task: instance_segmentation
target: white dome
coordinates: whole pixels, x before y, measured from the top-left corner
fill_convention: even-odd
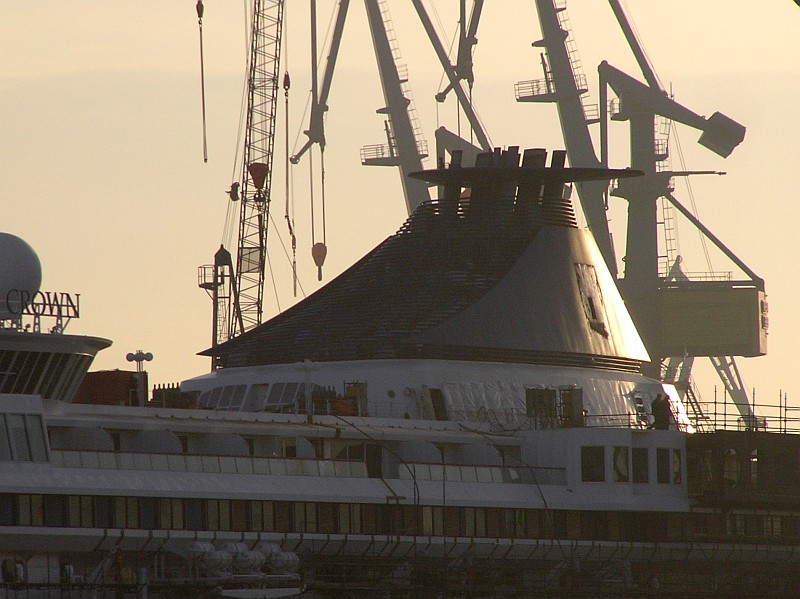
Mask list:
[[[7,233],[0,232],[0,320],[18,316],[21,310],[39,290],[42,275],[40,262],[36,253],[29,244],[17,236]]]

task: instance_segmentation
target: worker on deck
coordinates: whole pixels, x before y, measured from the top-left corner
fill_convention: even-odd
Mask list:
[[[651,402],[651,414],[653,418],[653,423],[648,428],[659,430],[668,430],[670,422],[670,408],[667,398],[661,394],[657,394],[656,398]]]

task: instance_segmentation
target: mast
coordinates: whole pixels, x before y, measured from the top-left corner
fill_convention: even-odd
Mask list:
[[[241,196],[238,242],[235,267],[238,295],[238,309],[228,332],[229,338],[245,332],[261,323],[263,311],[263,291],[266,263],[266,250],[271,189],[277,102],[279,83],[279,68],[284,0],[254,0],[253,9],[249,71],[247,85],[248,92],[246,125],[242,171],[240,182]]]
[[[260,324],[263,312],[263,293],[267,256],[267,240],[279,81],[278,77],[284,0],[254,0],[253,5],[247,85],[247,101],[246,124],[240,181],[232,183],[228,193],[230,202],[239,202],[238,234],[235,263],[229,251],[222,244],[215,255],[214,264],[201,266],[198,270],[198,286],[208,292],[213,301],[212,348]],[[217,367],[216,361],[212,360],[212,370]]]

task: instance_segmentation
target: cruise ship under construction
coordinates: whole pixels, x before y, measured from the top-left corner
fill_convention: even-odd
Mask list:
[[[410,216],[395,233],[318,291],[267,322],[259,322],[266,232],[251,233],[268,220],[274,132],[263,134],[264,122],[274,122],[283,1],[254,4],[253,42],[249,80],[268,83],[252,97],[242,178],[228,193],[241,209],[237,258],[220,247],[214,265],[201,269],[200,285],[213,296],[215,335],[205,352],[214,366],[208,374],[148,390],[143,353],[129,355],[138,371],[87,371],[110,340],[64,333],[65,322],[80,315],[76,301],[39,291],[39,259],[27,243],[11,234],[0,234],[0,252],[19,268],[6,273],[0,347],[0,598],[343,597],[786,597],[800,595],[800,436],[791,433],[786,404],[769,424],[732,382],[729,402],[702,403],[688,381],[690,358],[711,357],[722,373],[736,371],[732,357],[765,354],[768,321],[764,283],[701,224],[696,223],[746,274],[741,281],[692,281],[675,261],[667,273],[659,269],[653,206],[663,196],[682,209],[666,186],[651,122],[660,114],[702,129],[701,144],[725,156],[744,139],[744,127],[721,113],[701,118],[655,90],[644,64],[646,85],[603,63],[607,83],[628,108],[614,116],[630,120],[634,154],[630,168],[609,169],[588,149],[574,113],[587,123],[562,3],[538,0],[546,79],[517,84],[519,101],[558,102],[567,150],[476,147],[441,130],[436,138],[450,142],[434,169],[424,170],[405,85],[392,53],[387,1],[365,0],[387,103],[388,151],[365,150],[363,162],[400,167]],[[610,183],[631,204],[630,220],[642,235],[629,235],[625,276],[616,272],[600,202]],[[462,4],[464,44],[474,40],[482,2],[475,0],[469,24]],[[450,90],[463,90],[465,68],[449,64]],[[341,1],[334,30],[340,36],[349,4]],[[574,186],[591,229],[579,227]],[[328,72],[314,106],[324,111]],[[625,31],[627,21],[616,0],[609,1]],[[320,141],[312,112],[309,146]],[[321,270],[325,246],[313,252]]]

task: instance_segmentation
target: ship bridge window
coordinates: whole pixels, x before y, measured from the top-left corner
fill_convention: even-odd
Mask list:
[[[260,411],[265,408],[267,399],[267,393],[269,388],[269,384],[255,384],[250,387],[246,401],[243,407],[243,411]]]
[[[237,385],[233,386],[227,386],[225,387],[217,409],[238,411],[241,409],[247,388],[247,385]]]
[[[235,386],[227,386],[223,388],[222,393],[220,397],[219,402],[216,407],[220,410],[226,410],[230,407],[232,398],[235,390]]]
[[[44,462],[48,460],[47,451],[41,416],[36,414],[0,414],[0,461],[27,461]]]
[[[288,383],[275,383],[271,388],[264,410],[270,412],[281,412],[294,411],[296,398],[300,398],[304,397],[305,391],[305,385],[294,382]]]

